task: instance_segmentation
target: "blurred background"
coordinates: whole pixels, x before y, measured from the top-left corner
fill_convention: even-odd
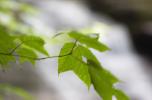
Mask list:
[[[13,16],[12,14],[3,13],[3,10],[0,11],[0,23],[7,25],[18,32],[22,31],[24,33],[34,32],[41,36],[50,37],[50,38],[56,34],[61,31],[72,29],[80,30],[97,33],[100,33],[101,37],[101,41],[107,44],[112,50],[104,53],[100,53],[96,51],[93,51],[94,53],[105,68],[108,69],[122,81],[122,83],[118,84],[118,87],[124,90],[131,98],[131,100],[152,100],[152,35],[152,0],[2,0],[0,3],[0,8],[8,7],[13,12]],[[57,69],[57,59],[46,59],[48,60],[39,61],[33,68],[31,64],[27,63],[20,65],[16,63],[11,64],[12,68],[5,71],[0,70],[0,83],[8,83],[17,86],[19,86],[30,92],[37,100],[101,100],[99,96],[95,92],[92,87],[89,92],[85,85],[71,72],[64,73],[58,76]],[[64,40],[64,38],[59,38],[57,43],[50,40],[52,44],[46,47],[51,55],[56,55],[59,51]],[[15,10],[25,3],[26,3],[35,9],[29,9],[25,6],[23,10],[31,14],[26,14],[21,11]],[[10,95],[6,95],[5,100],[23,100],[11,95]],[[22,24],[15,23],[14,19],[22,23]],[[12,15],[14,18],[12,21]]]

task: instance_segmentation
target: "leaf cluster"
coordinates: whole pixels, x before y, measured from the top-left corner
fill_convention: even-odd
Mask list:
[[[71,54],[60,58],[58,58],[58,71],[59,73],[68,71],[72,71],[86,84],[89,89],[92,84],[96,91],[100,96],[101,96],[103,100],[112,100],[112,99],[114,95],[117,99],[118,100],[129,100],[129,98],[120,90],[114,87],[115,84],[119,82],[119,80],[113,75],[108,71],[102,67],[102,66],[96,57],[89,49],[90,48],[92,48],[101,52],[103,52],[109,50],[109,48],[104,44],[98,41],[98,39],[90,36],[84,35],[82,33],[74,31],[72,31],[67,34],[72,38],[76,40],[76,42],[75,43],[71,42],[64,44],[64,45],[60,52],[60,55],[63,55],[71,52]]]
[[[117,78],[104,68],[102,66],[96,57],[91,51],[89,48],[91,48],[99,51],[100,52],[104,52],[110,49],[104,44],[98,41],[98,38],[95,38],[88,35],[85,35],[79,32],[75,31],[73,31],[67,32],[68,36],[72,38],[75,42],[71,42],[65,43],[60,52],[59,56],[53,56],[51,57],[47,52],[44,47],[45,43],[44,40],[39,37],[35,36],[23,35],[15,35],[7,34],[7,33],[4,28],[0,27],[2,28],[0,30],[2,39],[0,41],[1,46],[0,51],[0,63],[1,65],[5,65],[11,61],[15,61],[18,60],[22,63],[26,61],[30,62],[34,64],[36,60],[41,60],[50,58],[58,57],[58,72],[59,74],[63,72],[70,71],[72,71],[86,84],[89,89],[92,84],[95,89],[97,93],[101,96],[103,100],[112,100],[113,96],[114,96],[119,100],[129,100],[129,98],[120,90],[113,86],[120,81]],[[47,56],[43,58],[38,58],[38,56],[37,52],[39,52],[45,55]]]
[[[0,14],[2,13],[11,17],[12,20],[8,24],[1,22],[0,25],[0,68],[5,69],[7,64],[11,62],[18,62],[22,63],[26,62],[30,62],[34,65],[37,60],[40,60],[58,57],[58,72],[59,74],[67,71],[72,71],[86,84],[89,89],[92,85],[96,91],[102,99],[103,100],[112,100],[113,96],[118,100],[129,100],[128,96],[125,95],[121,90],[117,89],[114,85],[119,82],[119,80],[101,65],[100,62],[92,52],[89,48],[94,49],[100,52],[104,52],[111,49],[105,45],[98,40],[99,36],[100,35],[96,34],[84,35],[83,33],[76,31],[72,31],[66,32],[69,37],[76,42],[71,42],[65,43],[60,51],[60,54],[56,56],[50,56],[44,46],[45,46],[45,40],[40,37],[34,35],[30,35],[24,34],[22,33],[29,32],[30,28],[26,28],[28,27],[22,23],[25,23],[17,16],[20,16],[21,12],[28,12],[30,7],[28,5],[24,4],[22,5],[16,2],[15,2],[8,0],[1,0],[0,3]],[[16,87],[9,86],[11,85],[0,84],[0,92],[1,94],[1,91],[9,91],[26,99],[24,100],[31,100],[31,97],[25,92],[21,89],[20,89]],[[46,56],[47,57],[39,58],[39,53],[40,53]],[[23,32],[22,28],[28,29],[27,30]],[[0,94],[0,100],[2,96]],[[54,36],[57,37],[58,35]],[[12,6],[15,5],[17,6]],[[13,26],[12,24],[13,21]]]
[[[5,30],[5,28],[1,26],[0,29],[0,38],[1,36],[0,43],[1,47],[0,48],[0,63],[1,65],[5,65],[11,61],[17,61],[18,58],[21,63],[22,63],[26,61],[30,62],[34,64],[36,59],[38,58],[38,53],[36,52],[39,52],[43,54],[48,56],[49,55],[45,49],[44,46],[45,43],[44,40],[39,37],[31,35],[18,35],[8,34],[7,30]]]

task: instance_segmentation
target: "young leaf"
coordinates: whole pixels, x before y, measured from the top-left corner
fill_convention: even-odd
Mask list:
[[[92,61],[90,60],[88,60],[89,70],[91,78],[92,83],[94,87],[97,92],[102,98],[104,100],[112,100],[112,96],[114,96],[118,99],[116,100],[131,100],[127,97],[129,96],[124,95],[126,94],[121,91],[122,90],[115,89],[113,85],[118,82],[119,82],[119,80],[109,72],[106,70],[102,68],[101,68]]]
[[[95,68],[91,66],[89,69],[92,83],[96,91],[101,97],[103,100],[112,100],[112,94],[113,96],[112,92],[113,93],[112,85],[107,82],[107,80],[104,80],[102,76],[99,75],[98,69]]]
[[[4,27],[2,26],[0,26],[0,52],[5,53],[9,53],[11,49],[15,47],[16,46],[14,42],[13,43],[14,38],[8,34],[8,33]]]
[[[87,48],[81,45],[79,45],[75,48],[76,49],[74,50],[79,52],[79,56],[84,57],[93,61],[97,64],[100,65],[100,63],[92,52]],[[75,56],[77,56],[76,54]]]
[[[113,75],[108,71],[102,67],[100,63],[92,52],[87,48],[83,46],[79,45],[75,48],[75,52],[76,50],[79,51],[79,56],[84,57],[85,57],[90,65],[94,65],[95,68],[96,66],[97,70],[98,68],[100,72],[101,71],[100,73],[103,73],[102,76],[104,75],[104,77],[110,79],[111,84],[118,82],[119,80]],[[89,68],[89,65],[88,66]]]
[[[81,43],[86,45],[91,48],[93,48],[101,52],[108,50],[110,49],[105,45],[102,43],[101,43],[95,39],[88,36],[84,35],[81,33],[74,31],[68,33],[70,37],[71,37],[77,40]]]
[[[104,79],[104,80],[108,81],[109,84],[114,85],[112,84],[116,83],[120,81],[113,75],[108,71],[102,67],[102,66],[97,64],[93,61],[89,59],[88,58],[87,62],[89,65],[89,69],[90,67],[91,66],[97,70],[98,70],[100,76],[101,75]]]
[[[128,96],[120,90],[116,89],[114,91],[114,95],[116,96],[117,100],[130,100]]]
[[[44,40],[39,37],[33,36],[29,36],[23,35],[25,36],[21,36],[20,38],[23,43],[31,48],[32,48],[40,52],[41,53],[42,53],[48,56],[49,55],[47,51],[45,50],[44,45],[45,44]]]
[[[32,50],[28,48],[23,47],[18,49],[17,48],[16,53],[20,55],[18,56],[23,56],[23,57],[19,57],[20,62],[23,63],[27,61],[33,63],[31,64],[35,64],[35,60],[37,57],[36,53]],[[24,56],[25,56],[26,57],[24,57]],[[34,60],[34,58],[35,58],[35,59]]]
[[[14,56],[6,55],[1,55],[0,53],[0,65],[6,65],[10,62],[13,61],[15,61],[15,57]]]
[[[61,56],[58,60],[58,65],[59,63],[58,67],[58,71],[59,73],[67,71],[73,71],[88,87],[90,87],[91,83],[90,74],[89,76],[88,68],[87,64],[82,61],[82,57],[80,55],[78,51],[73,50],[73,54],[70,54],[66,56],[62,57]],[[60,52],[60,55],[64,55],[69,53],[75,44],[73,43],[66,43],[63,47]]]

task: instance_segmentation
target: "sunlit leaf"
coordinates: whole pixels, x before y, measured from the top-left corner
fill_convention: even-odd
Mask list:
[[[35,60],[37,57],[36,53],[32,50],[24,47],[25,48],[21,48],[17,49],[16,53],[17,52],[18,55],[19,53],[19,56],[23,56],[24,57],[19,57],[20,62],[23,63],[27,61],[28,62],[32,62],[30,63],[35,64]]]
[[[15,47],[17,45],[13,42],[14,40],[15,39],[11,36],[10,35],[7,31],[6,28],[5,28],[2,26],[0,26],[0,52],[4,53],[8,53],[12,50],[11,49]]]
[[[109,72],[106,70],[95,64],[93,61],[89,60],[88,59],[89,70],[91,78],[92,83],[94,87],[97,92],[103,99],[104,100],[112,100],[113,92],[114,91],[113,87],[114,83],[118,82],[118,79]]]
[[[114,91],[115,97],[116,95],[117,100],[130,100],[128,96],[120,90],[116,89]]]
[[[91,48],[93,48],[101,52],[108,50],[110,49],[107,47],[107,46],[93,38],[94,37],[91,37],[84,35],[81,33],[74,31],[70,32],[69,31],[69,36],[77,40],[81,43],[86,45]]]
[[[0,65],[3,65],[1,66],[6,65],[10,62],[15,61],[15,57],[14,56],[4,55],[0,54]]]
[[[82,57],[80,56],[78,55],[80,55],[79,51],[74,51],[74,54],[73,55],[63,56],[65,57],[60,57],[58,60],[58,65],[59,63],[58,67],[58,71],[59,73],[67,71],[72,71],[86,84],[89,88],[91,84],[91,82],[88,70],[87,64],[86,64],[82,61]],[[60,55],[64,55],[69,53],[73,47],[74,43],[66,43],[61,50]]]
[[[41,53],[42,53],[48,56],[49,55],[47,51],[46,51],[44,47],[45,43],[44,40],[39,37],[35,36],[30,36],[24,35],[20,37],[20,38],[23,43],[31,48],[32,48],[40,52]]]

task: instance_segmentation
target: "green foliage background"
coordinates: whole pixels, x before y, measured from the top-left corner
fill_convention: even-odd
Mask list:
[[[69,71],[73,71],[84,83],[89,89],[92,84],[96,91],[100,96],[103,100],[112,100],[113,95],[114,96],[119,100],[129,100],[129,99],[121,90],[117,89],[114,85],[120,81],[113,75],[108,71],[102,67],[102,66],[96,57],[90,50],[90,48],[94,49],[100,52],[103,52],[109,50],[109,47],[108,47],[104,44],[98,41],[99,35],[95,34],[95,38],[90,35],[85,35],[82,33],[78,31],[69,31],[62,35],[67,35],[67,36],[72,39],[67,43],[65,43],[60,51],[60,54],[56,56],[50,56],[46,49],[44,48],[45,42],[45,40],[35,35],[28,34],[24,34],[27,33],[32,32],[28,25],[24,24],[24,21],[19,18],[19,14],[26,13],[32,9],[29,5],[13,1],[5,0],[1,0],[0,3],[0,14],[11,17],[9,23],[6,23],[1,20],[0,21],[0,66],[1,69],[6,69],[8,64],[11,62],[15,62],[18,61],[21,63],[28,62],[32,62],[30,63],[35,64],[36,61],[57,57],[58,59],[58,72],[59,74],[63,72]],[[3,93],[7,91],[14,93],[22,97],[26,100],[30,100],[32,99],[30,95],[22,89],[5,84],[0,84],[0,94],[1,100],[3,97]],[[47,57],[39,58],[39,53],[40,53],[46,56]],[[19,7],[10,6],[9,5],[15,5]],[[19,27],[24,27],[24,31],[23,29]],[[57,38],[58,34],[57,36],[53,38]]]

